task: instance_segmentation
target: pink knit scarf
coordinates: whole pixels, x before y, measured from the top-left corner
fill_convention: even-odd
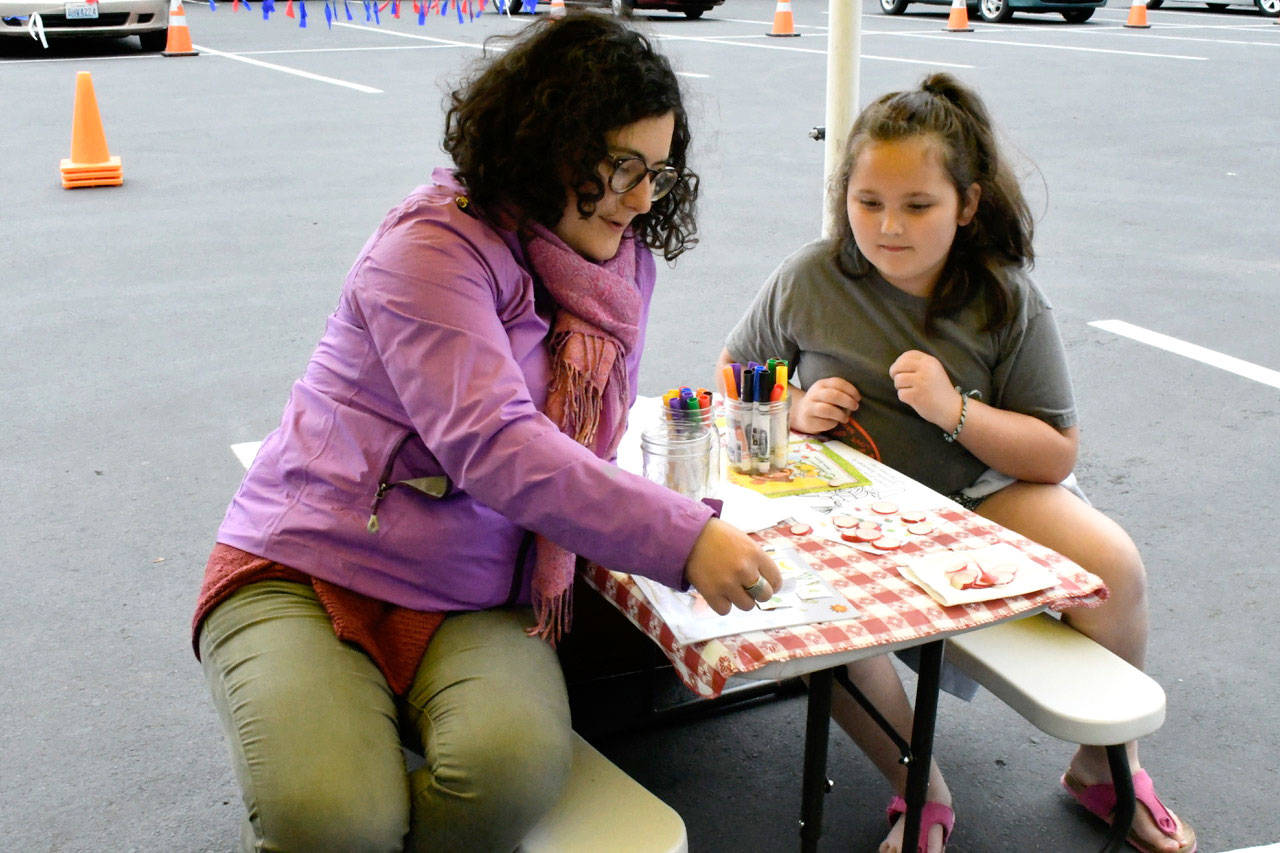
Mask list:
[[[627,231],[614,257],[600,265],[586,260],[547,229],[535,224],[524,246],[530,264],[558,306],[548,338],[552,375],[544,413],[564,432],[605,460],[611,458],[625,429],[629,393],[626,358],[637,342],[641,302],[636,280],[636,249],[633,233]],[[572,618],[571,595],[575,555],[543,536],[536,535],[532,595],[537,625],[529,631],[555,644],[569,627]],[[610,435],[599,434],[601,420],[613,427]]]

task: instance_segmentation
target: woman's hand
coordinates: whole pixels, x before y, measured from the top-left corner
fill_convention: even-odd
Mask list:
[[[889,375],[893,379],[899,400],[908,405],[923,418],[949,433],[957,426],[962,404],[961,395],[955,388],[945,368],[937,358],[917,350],[910,350],[899,356],[889,368]]]
[[[822,433],[848,421],[851,414],[860,406],[860,394],[856,387],[846,380],[836,377],[828,377],[815,381],[806,391],[793,393],[790,420],[790,426],[797,431],[810,434]]]
[[[769,597],[763,593],[779,590],[782,582],[779,570],[754,540],[733,526],[717,518],[711,518],[696,540],[685,567],[686,578],[717,614],[725,615],[735,606],[744,610],[754,609],[757,601],[747,589],[763,577],[770,589],[758,591],[761,601]]]

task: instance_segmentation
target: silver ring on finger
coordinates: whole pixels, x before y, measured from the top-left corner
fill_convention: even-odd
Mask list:
[[[750,585],[744,587],[745,591],[757,602],[766,601],[773,596],[773,591],[767,580],[761,575]]]

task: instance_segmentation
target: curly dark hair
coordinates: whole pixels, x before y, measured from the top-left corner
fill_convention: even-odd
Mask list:
[[[1032,217],[1014,174],[999,154],[992,122],[980,96],[945,72],[926,76],[918,89],[887,94],[867,106],[852,125],[840,168],[833,174],[829,188],[830,212],[838,229],[830,244],[836,261],[845,273],[858,278],[870,273],[871,264],[857,248],[848,219],[847,198],[850,177],[858,156],[868,143],[899,140],[923,135],[937,138],[948,174],[962,201],[972,183],[980,186],[980,199],[975,217],[958,231],[939,279],[926,305],[925,328],[931,331],[936,318],[953,316],[976,297],[987,300],[987,330],[1002,330],[1012,319],[1005,269],[1010,266],[1029,268],[1034,264]]]
[[[490,56],[488,49],[480,67],[447,97],[443,148],[453,159],[459,179],[481,211],[512,205],[521,219],[552,228],[563,216],[569,186],[575,188],[579,214],[589,217],[606,192],[598,167],[608,158],[605,134],[637,121],[672,113],[676,121],[668,163],[681,171],[676,186],[632,222],[640,241],[670,261],[697,243],[694,211],[699,179],[685,164],[691,137],[677,79],[667,60],[641,35],[610,17],[581,11],[558,19],[541,18],[513,36],[491,38],[511,43],[504,52]]]

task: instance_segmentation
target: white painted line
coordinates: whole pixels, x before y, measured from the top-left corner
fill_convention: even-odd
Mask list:
[[[230,445],[230,449],[244,468],[248,470],[256,455],[263,441],[249,441]]]
[[[486,49],[484,43],[472,43],[446,39],[418,34],[339,22],[334,25],[364,31],[381,33],[387,35],[432,42],[434,47],[461,47],[482,50]],[[704,79],[710,79],[710,75],[691,72],[676,72],[677,76]],[[487,49],[494,52],[503,52],[508,48],[491,46]],[[365,49],[410,49],[406,47],[397,47],[393,48],[350,48],[350,50]]]
[[[772,28],[773,22],[745,19],[737,19],[716,17],[715,21],[721,21],[762,26]],[[795,24],[793,26],[797,29],[806,29],[825,30],[829,28],[825,26]]]
[[[757,43],[725,40],[720,38],[664,35],[658,35],[654,37],[661,41],[687,41],[718,45],[739,46],[762,49],[805,53],[824,57],[828,54],[825,48],[806,48],[768,43]],[[910,59],[899,57],[872,55],[863,53],[861,59],[924,65],[932,67],[963,69],[971,69],[975,67],[971,65],[943,62],[935,60]]]
[[[1235,40],[1168,35],[1144,33],[1142,38],[1187,42],[1196,42],[1213,44],[1228,45],[1275,47],[1280,47],[1280,41],[1257,41]],[[1100,32],[1119,34],[1118,29],[1099,31]]]
[[[255,50],[237,51],[236,56],[255,56],[285,54],[312,54],[377,51],[437,50],[450,49],[451,45],[380,45],[382,46],[338,47],[283,49]]]
[[[398,37],[426,41],[442,45],[484,50],[483,43],[467,42],[441,38],[377,27],[338,22],[334,26]]]
[[[160,53],[151,54],[136,54],[116,56],[70,57],[56,57],[6,60],[3,65],[39,63],[73,62],[87,64],[93,62],[108,60],[134,60],[163,58]]]
[[[1280,371],[1270,369],[1175,338],[1118,320],[1089,321],[1088,325],[1150,345],[1209,365],[1276,388],[1280,388]]]
[[[296,76],[315,81],[342,87],[369,94],[382,94],[383,90],[355,83],[262,61],[232,53],[223,52],[200,45],[192,45],[197,51]]]
[[[1021,47],[1050,49],[1142,57],[1198,61],[1207,61],[1208,57],[1143,52],[1038,43],[997,40],[981,37],[973,39],[975,43],[984,45],[991,44]],[[953,35],[917,33],[903,33],[914,37],[921,38],[955,39]]]

